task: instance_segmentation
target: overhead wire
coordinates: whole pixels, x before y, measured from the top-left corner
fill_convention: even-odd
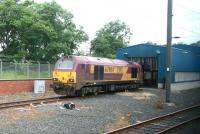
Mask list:
[[[176,6],[177,6],[184,9],[196,14],[200,15],[200,11],[195,10],[185,6],[181,4],[177,4]]]
[[[195,20],[199,21],[200,13],[200,11],[193,9],[190,8],[184,5],[180,4],[176,4],[177,7],[178,5],[178,7],[183,9],[187,11],[189,11],[189,16],[195,16],[196,19],[194,20],[193,21],[197,22]],[[192,34],[190,37],[190,35],[188,36],[181,36],[181,38],[193,38],[199,36],[200,36],[200,32],[194,31],[194,30],[190,28],[190,29],[183,27],[178,26],[180,25],[175,25],[176,28],[181,30],[184,31],[188,32]],[[175,13],[176,19],[177,18],[179,18],[180,16],[184,16],[188,13],[184,13],[180,15],[180,13],[176,13],[178,14]],[[198,18],[196,17],[199,16]]]
[[[178,26],[176,26],[177,28],[184,31],[189,32],[193,34],[198,35],[200,36],[200,33],[195,31],[191,30]]]

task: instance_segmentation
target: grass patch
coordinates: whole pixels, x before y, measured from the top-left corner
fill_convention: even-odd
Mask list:
[[[29,71],[29,74],[26,73],[28,72],[23,71],[25,72],[20,71],[22,72],[8,71],[4,71],[6,72],[2,72],[0,75],[0,79],[6,79],[10,80],[25,79],[36,78],[51,78],[52,77],[52,73],[50,73],[50,77],[49,76],[49,75],[48,71],[44,71],[40,73],[40,76],[38,72],[34,71]]]

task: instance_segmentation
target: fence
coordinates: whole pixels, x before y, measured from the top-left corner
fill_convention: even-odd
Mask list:
[[[50,64],[49,62],[45,63],[36,62],[32,62],[20,63],[15,61],[13,62],[5,62],[0,60],[0,80],[10,80],[27,79],[37,79],[52,78],[52,74],[54,66],[54,64]]]

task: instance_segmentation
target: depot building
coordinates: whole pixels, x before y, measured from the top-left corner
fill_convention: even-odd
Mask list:
[[[147,44],[138,44],[140,45],[135,45],[124,48],[121,48],[117,50],[116,58],[125,60],[129,62],[136,62],[141,64],[143,68],[144,74],[143,76],[144,86],[153,87],[163,88],[165,87],[166,77],[166,46],[155,45]],[[171,48],[171,66],[170,70],[171,74],[171,90],[175,89],[177,90],[195,88],[200,87],[200,47],[188,45],[173,45]]]

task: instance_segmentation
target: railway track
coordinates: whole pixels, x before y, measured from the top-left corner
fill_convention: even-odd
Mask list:
[[[154,118],[138,123],[124,127],[110,132],[104,133],[107,134],[156,134],[162,134],[167,133],[180,127],[187,124],[192,122],[196,120],[200,120],[200,105],[196,105],[191,107],[176,111],[165,115]]]
[[[64,96],[60,96],[58,97],[43,98],[41,99],[34,99],[22,101],[11,102],[5,103],[1,103],[0,106],[0,110],[9,108],[16,107],[29,106],[30,104],[37,105],[43,103],[50,103],[59,101],[64,100],[68,97]]]
[[[0,103],[0,110],[14,107],[20,107],[27,106],[32,105],[30,104],[37,105],[43,103],[51,103],[59,101],[61,101],[71,98],[75,98],[80,99],[78,98],[82,98],[84,97],[70,96],[60,96],[56,97],[52,97],[39,99],[33,99],[21,101],[10,102],[6,103]],[[87,98],[89,97],[91,96],[87,96]],[[85,96],[84,98],[86,98]]]

